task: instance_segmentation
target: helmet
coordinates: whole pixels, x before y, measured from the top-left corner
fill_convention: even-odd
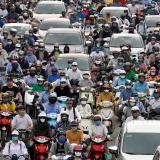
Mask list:
[[[61,78],[60,83],[66,83],[67,81],[65,78]]]
[[[57,42],[54,46],[54,48],[59,48],[59,44]]]
[[[95,115],[94,117],[94,121],[98,120],[102,120],[102,116],[100,115]]]
[[[120,75],[125,75],[126,74],[125,70],[121,70],[120,73]]]
[[[17,130],[13,130],[11,134],[11,135],[15,135],[19,136],[19,132]]]
[[[17,48],[20,48],[21,46],[22,45],[18,43],[14,46]]]
[[[150,71],[153,71],[151,72],[155,71],[156,73],[156,68],[155,67],[151,67]]]
[[[71,124],[71,126],[78,126],[78,122],[74,121],[72,121]]]
[[[43,76],[41,76],[36,79],[39,81],[44,81],[44,80]]]
[[[77,66],[78,65],[77,62],[73,62],[72,65],[73,66]]]
[[[81,145],[76,145],[75,147],[74,145],[73,151],[76,152],[82,152],[83,149]]]
[[[131,85],[132,87],[132,81],[126,81],[126,85],[125,83],[126,87],[127,85]]]
[[[47,116],[45,112],[40,112],[42,113],[39,113],[38,117],[40,118],[41,117],[45,117],[46,119]]]
[[[88,100],[86,96],[83,96],[79,99],[82,100]]]
[[[58,137],[61,135],[67,136],[65,135],[67,134],[63,131],[59,131],[57,134],[57,138]]]
[[[139,75],[138,73],[138,78],[143,77],[145,78],[145,74],[144,73],[140,73]]]
[[[131,67],[131,63],[130,62],[126,62],[124,65],[124,66],[128,66]]]
[[[131,106],[135,106],[136,102],[136,101],[135,97],[130,97],[128,101],[130,105]]]
[[[68,112],[66,111],[62,111],[61,114],[62,117],[64,115],[69,116]]]
[[[10,32],[14,32],[17,33],[17,30],[15,28],[11,28],[10,31]]]
[[[133,106],[131,109],[131,111],[140,111],[138,106]]]
[[[56,92],[52,92],[49,96],[50,98],[55,97],[53,98],[57,98],[57,93]]]

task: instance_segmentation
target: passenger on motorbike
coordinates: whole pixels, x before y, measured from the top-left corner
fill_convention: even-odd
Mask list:
[[[106,126],[104,124],[103,126],[102,119],[101,115],[95,115],[93,121],[94,119],[94,123],[91,128],[91,137],[94,136],[102,136],[107,137],[108,131]]]
[[[58,69],[55,67],[54,66],[51,70],[52,73],[48,75],[48,77],[47,81],[51,83],[56,81],[56,80],[60,78],[59,74],[58,73]]]
[[[80,122],[81,120],[81,116],[77,109],[76,107],[75,109],[74,103],[74,99],[70,98],[68,98],[67,101],[66,107],[61,109],[61,112],[66,111],[68,112],[69,116],[69,121],[71,122],[76,120],[76,121]],[[59,122],[61,117],[59,116],[57,120],[57,122]]]
[[[124,76],[126,76],[126,72],[123,70],[122,69],[119,75],[119,78],[113,80],[113,84],[112,82],[113,87],[117,87],[123,85],[124,87],[127,81],[126,77]]]
[[[27,114],[23,105],[19,105],[17,109],[17,113],[18,113],[13,119],[11,123],[12,129],[13,131],[13,129],[17,129],[30,130],[28,131],[32,130],[33,126],[33,122],[29,115]]]
[[[41,77],[38,77],[37,80],[37,84],[34,84],[32,87],[32,91],[35,92],[41,92],[45,90],[44,85],[44,79],[41,75]]]
[[[67,80],[65,78],[61,78],[63,79],[60,79],[60,85],[55,87],[54,91],[56,92],[58,97],[62,96],[71,97],[71,89],[67,84]]]
[[[126,79],[133,81],[136,79],[136,75],[135,72],[131,69],[131,65],[132,66],[130,62],[126,62],[124,65],[124,69],[126,72]]]
[[[70,129],[71,125],[70,123],[71,123],[69,120],[69,115],[67,111],[62,111],[60,115],[61,117],[60,121],[58,122],[56,128],[57,130],[61,130],[66,131]]]
[[[145,81],[145,77],[144,73],[140,73],[138,76],[138,81],[134,83],[136,84],[133,85],[133,92],[138,93],[146,93],[144,94],[149,95],[149,89],[147,83]]]
[[[81,144],[84,138],[83,131],[81,130],[79,130],[78,126],[78,122],[74,121],[72,121],[71,124],[71,129],[66,132],[66,136],[70,144]]]
[[[92,87],[93,85],[93,83],[91,79],[90,78],[90,74],[88,72],[84,72],[83,75],[83,79],[79,82],[79,86],[82,87]]]
[[[24,77],[24,81],[27,86],[32,87],[32,86],[37,84],[37,77],[35,76],[36,74],[36,69],[33,67],[32,66],[29,70],[29,75],[28,75]]]
[[[44,79],[48,78],[45,76],[47,75],[45,70],[42,65],[42,62],[38,60],[36,63],[35,67],[36,69],[36,75],[41,76],[45,77],[44,78]]]
[[[19,160],[25,160],[25,158],[28,158],[28,152],[26,146],[23,141],[19,140],[19,132],[17,130],[13,130],[11,134],[11,140],[8,142],[6,144],[3,150],[2,154],[5,159],[8,159],[8,156],[12,157],[15,153],[17,156],[17,157],[21,155],[24,155],[24,157],[20,157]]]
[[[146,78],[146,81],[152,81],[159,82],[160,80],[160,78],[155,67],[153,67],[155,66],[151,67],[148,74]]]
[[[61,110],[59,103],[57,101],[57,94],[54,92],[50,94],[48,98],[49,102],[45,103],[44,106],[44,110],[46,114],[54,113],[59,114],[60,114],[60,108]]]
[[[134,120],[143,120],[145,119],[141,116],[140,112],[139,107],[135,106],[131,108],[131,110],[132,116],[128,117],[125,122],[128,122]]]
[[[60,131],[57,133],[56,140],[56,141],[52,143],[49,153],[48,158],[48,160],[52,160],[52,156],[66,156],[70,154],[71,154],[72,150],[71,152],[71,148],[70,145],[67,141],[66,133],[64,131]]]
[[[0,105],[0,111],[5,111],[3,112],[8,111],[6,112],[11,112],[15,113],[15,109],[16,107],[14,101],[10,101],[9,96],[10,95],[6,92],[7,93],[2,93],[2,101]]]

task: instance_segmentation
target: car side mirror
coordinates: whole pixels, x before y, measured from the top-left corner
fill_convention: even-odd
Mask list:
[[[117,157],[118,153],[118,147],[116,146],[110,146],[109,148],[109,152]]]

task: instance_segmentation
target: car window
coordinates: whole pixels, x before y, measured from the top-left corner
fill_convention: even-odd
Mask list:
[[[69,22],[65,21],[57,21],[59,22],[53,21],[47,21],[49,22],[43,21],[41,25],[40,24],[40,29],[43,30],[47,30],[51,28],[69,28],[70,24]]]
[[[67,68],[68,66],[69,68],[68,64],[68,60],[70,59],[73,59],[73,61],[76,61],[78,65],[78,68],[82,71],[89,71],[89,63],[88,58],[84,57],[86,58],[73,58],[62,57],[58,58],[55,65],[56,65],[58,69],[63,70]]]
[[[160,134],[158,133],[127,133],[124,135],[123,142],[123,149],[122,147],[123,153],[137,155],[154,155],[154,153],[157,147],[160,143]]]
[[[147,26],[150,27],[156,27],[158,22],[160,22],[160,15],[159,17],[157,16],[149,16],[151,17],[146,17],[145,21]]]
[[[60,14],[63,12],[61,11],[65,11],[65,9],[64,5],[60,4],[38,4],[35,10],[35,13],[40,14]]]
[[[51,33],[47,34],[44,41],[45,41],[45,44],[53,44],[58,43],[60,45],[82,45],[82,38],[80,34],[78,33]]]
[[[110,47],[119,47],[124,44],[128,44],[131,45],[132,48],[143,48],[143,42],[141,38],[139,37],[124,36],[113,36],[111,39]]]

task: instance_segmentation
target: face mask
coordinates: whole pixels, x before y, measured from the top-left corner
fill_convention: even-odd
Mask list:
[[[106,93],[108,93],[110,91],[106,89],[106,90],[103,91]]]
[[[155,76],[156,74],[156,72],[150,72],[150,75]]]
[[[73,131],[77,131],[77,127],[73,127],[71,128]]]
[[[82,106],[83,105],[86,105],[87,103],[87,101],[81,101]]]
[[[26,115],[25,114],[25,111],[21,111],[18,113],[22,116]]]
[[[121,62],[117,63],[121,66],[123,65],[123,62]]]
[[[131,89],[132,87],[129,85],[126,86],[127,89]]]
[[[135,106],[135,103],[131,102],[130,103],[129,102],[130,106]]]
[[[64,137],[59,137],[58,140],[60,143],[65,143],[66,142],[66,138]]]
[[[39,49],[37,48],[39,47],[34,47],[35,50]]]
[[[13,42],[8,42],[9,45],[13,44],[11,43]]]
[[[44,50],[44,48],[39,48],[39,51],[43,52]]]
[[[17,53],[20,49],[18,48],[16,48]]]
[[[65,83],[61,83],[61,87],[65,87],[66,85],[66,83],[64,84]]]
[[[30,76],[33,77],[35,76],[35,73],[30,73]]]
[[[68,120],[68,117],[61,117],[61,119],[63,122]]]
[[[12,141],[18,141],[18,136],[12,136]]]
[[[77,157],[81,157],[81,152],[75,152],[75,156]]]
[[[83,75],[84,80],[85,79],[89,79],[89,76],[87,75]]]
[[[124,79],[125,77],[125,75],[120,75],[120,78]]]
[[[95,121],[96,126],[99,126],[101,123],[101,121]]]
[[[95,46],[100,47],[100,43],[96,43],[98,44]]]
[[[140,79],[139,81],[140,83],[144,83],[145,80],[144,79]]]
[[[45,121],[44,117],[43,119],[42,117],[40,120],[41,123],[44,123]]]
[[[72,69],[75,70],[77,69],[77,67],[73,67],[72,65]]]

